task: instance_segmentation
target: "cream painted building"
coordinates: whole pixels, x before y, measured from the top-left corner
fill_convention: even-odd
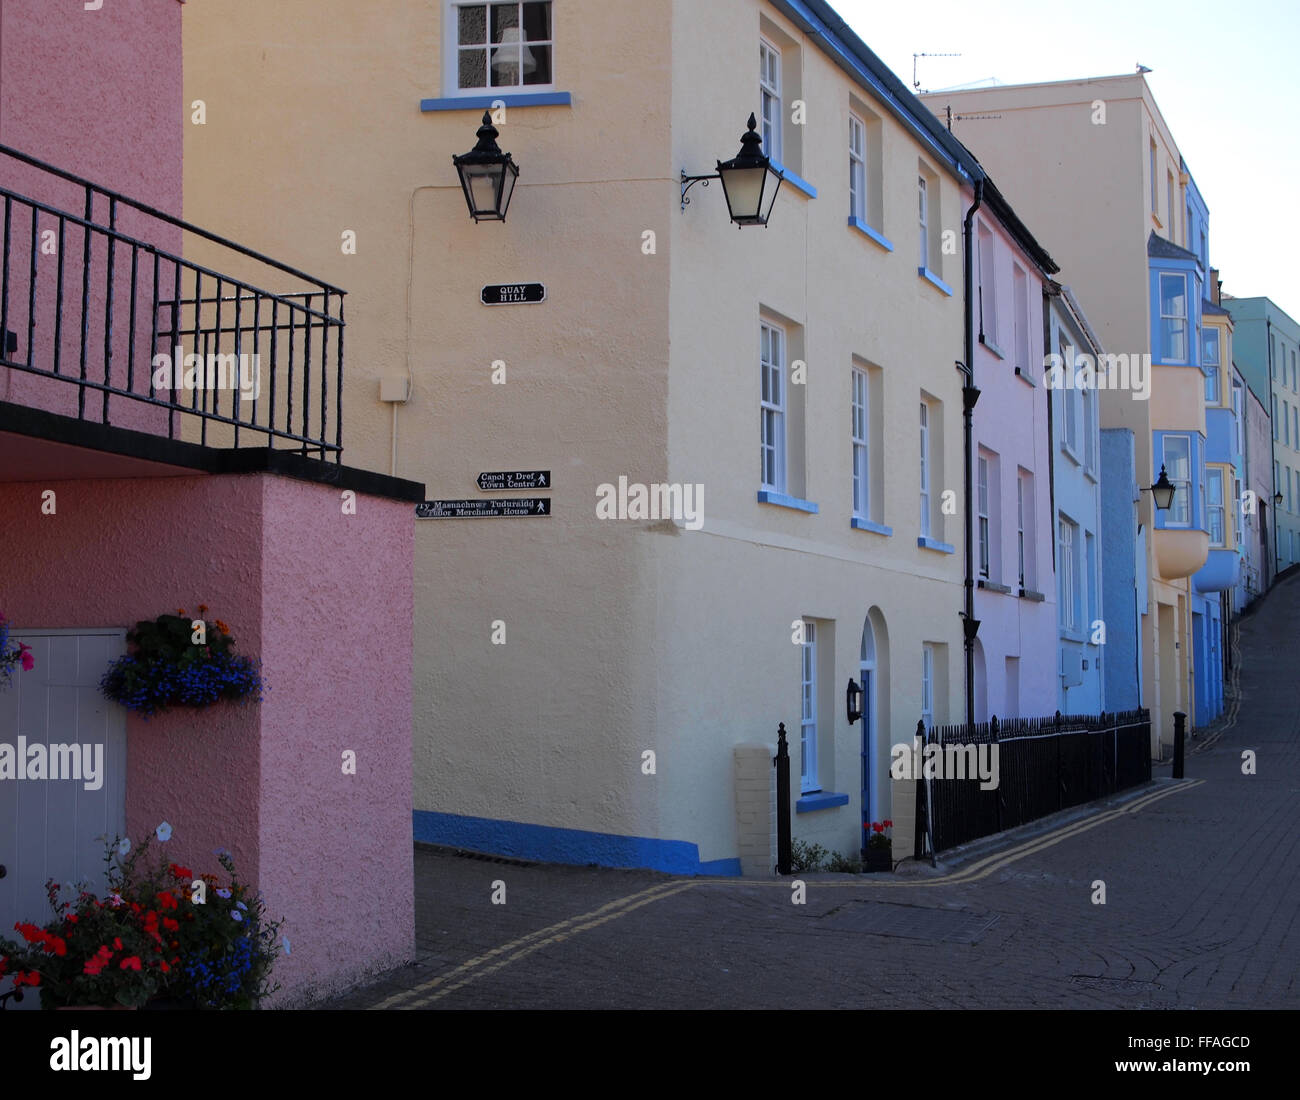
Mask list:
[[[1201,369],[1201,310],[1208,271],[1204,210],[1171,133],[1142,75],[1131,75],[940,92],[921,97],[941,119],[953,112],[955,136],[977,145],[981,161],[998,177],[1004,193],[1030,225],[1051,225],[1051,248],[1066,280],[1077,290],[1106,351],[1133,359],[1149,356],[1149,400],[1139,394],[1142,371],[1128,371],[1130,385],[1098,391],[1102,427],[1131,429],[1136,443],[1136,476],[1140,486],[1151,486],[1165,464],[1182,489],[1169,516],[1158,515],[1149,492],[1140,493],[1139,518],[1147,552],[1148,602],[1141,610],[1141,703],[1152,711],[1153,753],[1172,743],[1175,711],[1185,712],[1194,725],[1192,617],[1200,599],[1190,579],[1206,562],[1209,548],[1203,480],[1206,433],[1205,379]],[[958,116],[997,116],[966,125]]]
[[[961,189],[974,161],[820,0],[495,3],[321,0],[234,0],[185,10],[185,101],[204,100],[207,120],[186,130],[185,216],[307,267],[347,289],[346,461],[425,482],[435,499],[546,497],[547,516],[416,520],[415,838],[534,858],[723,874],[771,870],[770,760],[780,722],[790,733],[795,837],[857,856],[864,818],[895,820],[895,856],[911,854],[912,788],[888,779],[889,749],[926,724],[962,719],[962,384]],[[735,153],[750,112],[786,173],[767,229],[732,226],[720,184],[695,184],[683,209],[680,173],[706,174]],[[471,148],[485,107],[495,101],[499,142],[521,168],[505,223],[472,222],[450,158]],[[696,511],[666,518],[603,518],[598,504],[624,477],[629,486],[679,486]],[[480,492],[482,471],[550,471],[546,490],[513,494]],[[544,283],[545,302],[484,306],[483,286]],[[867,686],[866,722],[848,725],[844,689],[850,677]],[[326,607],[317,644],[384,646],[386,638],[330,638]]]

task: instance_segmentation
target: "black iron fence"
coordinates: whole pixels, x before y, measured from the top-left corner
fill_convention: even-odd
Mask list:
[[[915,856],[920,858],[1140,784],[1151,779],[1150,716],[1146,709],[1107,715],[1019,719],[925,728],[919,722],[913,753],[914,775],[917,780],[917,822]]]
[[[288,447],[305,455],[342,460],[343,291],[284,264],[0,144],[0,369],[0,400],[212,446]],[[181,257],[210,257],[222,270]]]

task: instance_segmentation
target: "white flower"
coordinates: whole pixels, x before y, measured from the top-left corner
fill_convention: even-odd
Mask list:
[[[131,842],[129,837],[122,837],[117,846],[117,849],[120,855],[124,856],[128,854],[131,848]]]
[[[170,839],[172,832],[172,827],[165,821],[156,828],[156,835],[159,841],[164,842]]]

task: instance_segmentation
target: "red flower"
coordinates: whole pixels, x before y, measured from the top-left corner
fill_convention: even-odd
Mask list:
[[[883,823],[884,827],[888,828],[892,828],[893,824],[891,820],[885,820]]]
[[[164,929],[170,932],[178,931],[179,927],[179,922],[170,917],[164,917],[162,923]]]
[[[79,917],[74,914],[68,916],[67,919],[68,923],[75,924],[79,921]]]
[[[34,987],[39,986],[40,982],[40,974],[36,971],[17,971],[13,979],[15,988],[25,984]]]
[[[193,872],[189,868],[172,863],[168,866],[175,878],[182,880],[192,880],[193,876]]]
[[[138,956],[131,956],[122,959],[119,965],[119,969],[129,969],[137,971],[141,971],[141,961]]]
[[[31,923],[16,923],[14,927],[23,937],[28,943],[40,943],[44,938],[45,932],[37,926]]]
[[[178,908],[178,904],[177,899],[169,892],[165,891],[156,896],[161,909],[174,909]]]
[[[117,950],[122,950],[123,946],[122,942],[120,937],[115,937],[114,942],[114,948]]]
[[[880,834],[884,832],[884,825],[880,823],[872,823],[872,831],[875,833]]]

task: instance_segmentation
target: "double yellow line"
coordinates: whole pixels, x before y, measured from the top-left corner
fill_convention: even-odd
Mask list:
[[[492,949],[418,986],[393,994],[371,1008],[409,1010],[427,1007],[465,986],[487,976],[542,949],[629,914],[642,907],[700,886],[724,886],[729,887],[774,886],[789,891],[791,879],[753,880],[730,878],[698,878],[665,882],[609,902],[592,911],[563,920]],[[907,888],[948,886],[977,881],[1012,863],[1125,815],[1133,814],[1169,796],[1202,785],[1203,779],[1183,781],[1151,792],[1123,805],[1026,841],[1016,847],[993,854],[955,872],[936,877],[907,880],[868,881],[864,879],[817,881],[810,886],[818,890],[829,887],[862,889],[869,887]]]
[[[469,983],[484,977],[541,949],[618,918],[651,903],[692,888],[698,884],[698,880],[670,881],[615,900],[587,913],[570,918],[529,934],[470,959],[444,974],[409,990],[398,993],[371,1007],[375,1009],[415,1009],[427,1006]]]

